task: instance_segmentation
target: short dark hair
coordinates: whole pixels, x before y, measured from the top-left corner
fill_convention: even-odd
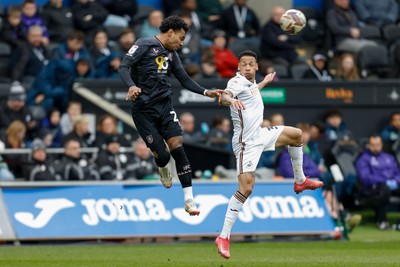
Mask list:
[[[189,30],[189,27],[181,17],[174,15],[175,16],[170,16],[165,19],[161,24],[159,28],[159,29],[161,33],[165,33],[170,29],[174,30],[175,31],[182,29],[186,32],[190,31]]]
[[[81,31],[72,31],[68,36],[67,40],[73,40],[84,41],[84,33]]]
[[[258,61],[258,57],[256,53],[254,51],[250,50],[246,50],[242,52],[239,55],[238,59],[240,60],[242,57],[247,56],[254,57],[256,61]]]

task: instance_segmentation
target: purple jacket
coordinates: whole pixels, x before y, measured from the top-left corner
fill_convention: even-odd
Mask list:
[[[294,176],[291,160],[287,149],[279,156],[278,165],[278,174],[286,178],[293,178]],[[309,155],[304,153],[303,156],[303,170],[305,175],[314,178],[319,178],[321,174],[318,168],[318,167],[309,156]]]
[[[28,17],[23,14],[21,16],[21,20],[23,25],[25,34],[27,34],[30,27],[34,25],[36,26],[40,26],[42,28],[43,32],[43,36],[48,37],[49,37],[49,34],[46,26],[43,20],[39,15],[35,15],[31,17]]]
[[[395,159],[393,155],[383,152],[382,152],[377,155],[373,155],[369,150],[365,150],[356,161],[356,167],[359,177],[360,181],[363,185],[365,189],[370,189],[374,185],[380,183],[384,183],[388,180],[395,179],[400,184],[400,170]]]

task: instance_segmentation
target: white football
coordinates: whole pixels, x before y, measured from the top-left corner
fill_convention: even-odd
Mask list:
[[[294,35],[299,33],[306,25],[307,21],[305,16],[300,10],[294,9],[289,9],[284,13],[280,19],[280,26],[282,30],[286,33],[290,35]]]

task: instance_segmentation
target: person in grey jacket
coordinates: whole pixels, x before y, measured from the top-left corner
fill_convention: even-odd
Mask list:
[[[393,24],[397,23],[398,17],[398,3],[394,0],[378,0],[380,1],[372,0],[356,0],[354,4],[356,13],[360,20],[368,25],[372,25],[376,26],[380,28],[386,25]]]

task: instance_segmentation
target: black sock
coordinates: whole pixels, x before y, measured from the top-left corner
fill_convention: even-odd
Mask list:
[[[191,167],[184,150],[182,146],[176,148],[170,152],[171,156],[174,158],[176,166],[177,172],[182,188],[192,186],[192,172]]]

